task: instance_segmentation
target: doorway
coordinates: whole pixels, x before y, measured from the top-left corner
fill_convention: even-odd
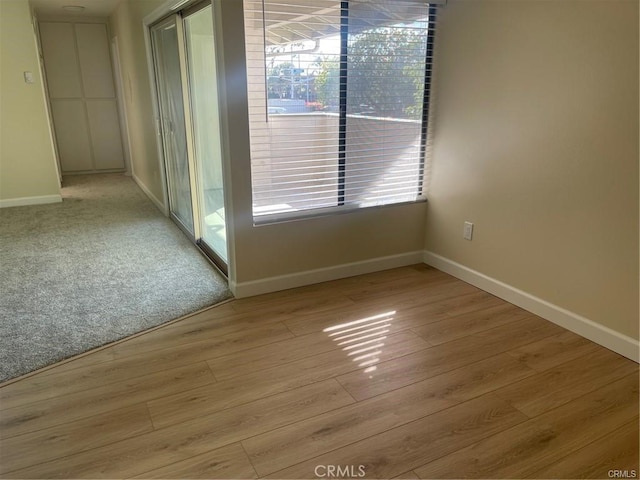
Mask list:
[[[225,202],[218,97],[218,79],[213,11],[211,1],[205,1],[164,18],[150,27],[150,33],[159,111],[160,135],[164,157],[170,216],[181,228],[226,275],[228,270],[228,251],[226,233]]]

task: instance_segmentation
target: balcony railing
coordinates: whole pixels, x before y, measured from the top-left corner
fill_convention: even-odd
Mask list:
[[[339,157],[339,115],[334,113],[312,112],[299,114],[281,113],[265,115],[265,122],[256,135],[270,136],[268,142],[251,142],[264,147],[252,151],[253,201],[255,215],[296,211],[326,207],[337,206],[340,186]],[[399,202],[398,191],[406,193],[406,201],[415,200],[422,163],[420,159],[421,122],[412,120],[376,117],[364,115],[348,115],[346,142],[348,146],[344,174],[344,203],[363,206],[380,203],[387,190]]]

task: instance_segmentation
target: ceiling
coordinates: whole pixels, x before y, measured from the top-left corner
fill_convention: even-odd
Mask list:
[[[123,0],[30,0],[30,2],[39,16],[76,16],[81,17],[92,16],[107,17],[111,15],[117,6]],[[66,5],[79,6],[86,7],[82,13],[77,13],[66,11],[62,7]]]

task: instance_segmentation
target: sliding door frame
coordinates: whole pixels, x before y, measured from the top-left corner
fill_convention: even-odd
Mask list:
[[[177,31],[182,37],[181,54],[184,58],[184,64],[181,68],[183,73],[183,87],[185,95],[185,111],[188,107],[189,113],[185,112],[190,143],[189,147],[190,167],[193,173],[192,178],[193,183],[192,187],[194,203],[194,222],[198,224],[198,232],[196,236],[196,243],[199,247],[216,265],[228,277],[228,264],[205,240],[203,229],[203,224],[206,213],[205,208],[205,195],[201,188],[202,184],[197,179],[204,179],[204,171],[200,170],[202,159],[198,160],[198,153],[195,144],[196,134],[193,122],[193,115],[195,111],[192,94],[191,74],[189,67],[187,36],[184,29],[186,21],[189,17],[210,6],[213,14],[213,0],[202,0],[186,8],[180,12],[182,20],[181,30]],[[212,17],[212,23],[214,35],[214,44],[217,45],[216,30],[216,25]],[[228,183],[223,177],[223,190],[227,189]],[[217,64],[218,52],[214,51],[214,58]],[[228,228],[225,221],[225,235]],[[217,77],[216,83],[220,83]],[[227,202],[225,201],[225,211]]]
[[[152,84],[152,101],[156,123],[157,145],[160,158],[165,210],[165,214],[171,217],[175,222],[225,276],[229,276],[229,266],[231,255],[226,262],[211,248],[203,240],[202,228],[203,206],[200,200],[202,196],[197,180],[202,173],[198,169],[196,158],[195,135],[193,123],[191,90],[184,21],[189,16],[207,7],[212,6],[212,15],[215,11],[215,3],[211,0],[202,0],[188,5],[181,10],[167,12],[163,15],[153,15],[156,19],[145,18],[144,24],[148,63],[150,79]],[[189,178],[193,219],[193,234],[187,230],[171,211],[168,188],[167,170],[161,113],[161,108],[159,104],[159,86],[156,80],[156,61],[152,36],[151,32],[154,27],[166,23],[169,19],[173,19],[177,34],[179,60],[187,147],[187,162],[189,173]],[[229,203],[227,189],[229,184],[224,150],[222,156],[222,163],[224,183],[224,206],[226,212]],[[218,83],[219,98],[224,90],[224,83],[220,77]],[[218,26],[214,14],[213,23],[215,37]],[[225,231],[229,234],[229,225],[225,220]],[[227,237],[227,247],[229,251],[230,241]],[[217,58],[220,52],[215,52]]]
[[[198,174],[196,169],[193,121],[191,104],[190,83],[184,27],[184,19],[186,16],[184,12],[178,12],[174,15],[177,30],[182,92],[187,148],[187,162],[189,170],[189,176],[193,222],[193,230],[194,240],[197,244],[202,235],[200,222],[201,214],[201,206],[197,196],[198,188],[196,179]]]
[[[192,177],[192,167],[189,161],[189,143],[186,116],[188,112],[185,104],[184,87],[184,76],[182,72],[183,59],[180,53],[181,48],[180,41],[181,32],[178,28],[182,20],[176,13],[162,18],[149,27],[151,42],[151,51],[153,67],[153,76],[155,88],[152,94],[158,109],[157,121],[159,150],[161,162],[163,167],[165,194],[167,198],[167,214],[191,241],[196,242],[197,234],[194,220],[195,216],[192,190],[193,186]],[[191,213],[192,232],[173,211],[171,203],[171,191],[174,178],[170,178],[167,153],[170,149],[167,140],[167,130],[164,120],[163,108],[161,99],[163,95],[160,84],[167,80],[163,74],[164,70],[160,67],[161,61],[159,53],[159,47],[155,42],[153,35],[154,30],[171,27],[175,28],[178,53],[178,62],[180,66],[180,93],[182,100],[182,114],[185,121],[184,127],[185,131],[186,155],[190,194],[189,203],[191,207]]]

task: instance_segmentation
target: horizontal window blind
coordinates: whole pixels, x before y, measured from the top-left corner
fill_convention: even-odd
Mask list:
[[[414,201],[422,196],[436,9],[434,5],[418,0],[244,0],[249,103],[253,205],[255,222],[355,208]]]

